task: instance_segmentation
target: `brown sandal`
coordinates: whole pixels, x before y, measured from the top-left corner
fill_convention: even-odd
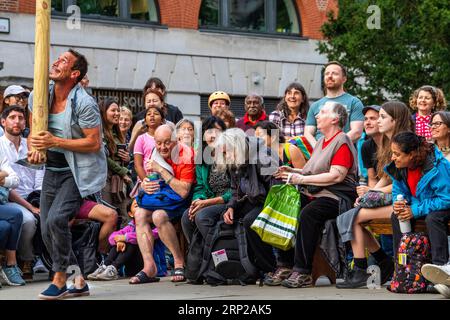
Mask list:
[[[283,267],[279,267],[272,273],[268,273],[265,279],[264,280],[264,284],[270,286],[277,286],[281,285],[281,282],[286,279],[291,275],[292,271],[292,269],[287,268]]]

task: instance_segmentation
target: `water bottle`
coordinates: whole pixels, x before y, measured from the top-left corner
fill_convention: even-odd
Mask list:
[[[359,186],[367,186],[368,184],[366,177],[362,176],[360,176],[359,179]]]
[[[156,172],[152,171],[147,174],[147,179],[151,181],[158,182],[159,182],[160,178],[160,175]]]
[[[411,232],[411,224],[409,220],[404,221],[400,221],[399,219],[400,229],[402,233],[407,233]],[[404,201],[404,197],[402,194],[398,194],[396,198],[396,201]]]

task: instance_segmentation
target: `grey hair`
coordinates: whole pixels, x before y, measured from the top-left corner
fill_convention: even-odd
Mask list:
[[[333,118],[338,118],[338,125],[340,129],[344,128],[347,123],[348,117],[348,113],[346,109],[342,104],[332,101],[327,101],[324,106],[329,107],[332,113]]]
[[[215,142],[215,150],[216,166],[217,170],[223,172],[229,169],[235,169],[246,163],[246,160],[248,152],[248,146],[246,140],[246,135],[242,129],[236,128],[231,128],[221,133]],[[224,147],[228,151],[226,152],[232,151],[234,155],[233,163],[225,158],[222,152],[217,152]]]
[[[194,123],[190,120],[186,118],[182,118],[184,119],[179,120],[176,125],[175,127],[177,131],[184,123],[188,123],[194,128],[195,128]]]
[[[264,98],[260,95],[256,93],[251,93],[246,96],[244,101],[248,100],[246,99],[252,97],[253,97],[257,98],[260,102],[261,106],[264,106]]]

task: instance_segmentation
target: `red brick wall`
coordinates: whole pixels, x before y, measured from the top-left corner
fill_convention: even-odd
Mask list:
[[[18,0],[19,2],[19,12],[24,13],[35,14],[36,0]]]
[[[1,0],[0,3],[0,11],[13,12],[18,12],[19,6],[18,0]]]
[[[322,33],[320,32],[320,28],[323,23],[327,21],[326,12],[331,10],[335,12],[339,11],[338,10],[337,5],[337,0],[329,0],[326,8],[324,11],[320,11],[318,7],[317,2],[322,1],[325,3],[328,1],[321,0],[296,0],[297,7],[300,13],[301,19],[301,24],[303,36],[315,39],[322,39],[323,37]]]
[[[160,11],[161,23],[170,27],[177,28],[198,29],[198,17],[200,8],[201,0],[158,0]],[[299,0],[295,0],[301,19],[302,35],[314,39],[322,39],[323,37],[320,31],[320,27],[326,20],[326,12],[330,10],[337,12],[337,0]],[[36,0],[0,0],[0,11],[4,11],[26,13],[34,14],[35,10],[35,4]],[[328,3],[325,11],[320,11],[317,4],[319,2]]]
[[[159,6],[161,19],[161,23],[171,27],[177,28],[198,29],[198,17],[200,9],[201,0],[158,0]]]

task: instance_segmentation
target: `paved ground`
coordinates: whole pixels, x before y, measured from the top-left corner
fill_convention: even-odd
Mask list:
[[[208,285],[192,285],[184,283],[175,284],[170,282],[170,277],[163,277],[159,283],[155,283],[139,285],[128,285],[128,279],[107,282],[89,281],[92,295],[81,299],[94,300],[343,300],[444,300],[440,294],[419,294],[415,295],[395,294],[388,292],[385,286],[378,290],[361,289],[347,290],[340,290],[330,285],[327,279],[319,279],[316,287],[299,289],[289,289],[282,287],[271,287],[265,286],[261,287],[254,285],[244,286],[224,286],[212,287]],[[39,293],[49,285],[45,275],[40,274],[35,281],[33,281],[22,287],[11,287],[4,285],[0,292],[0,300],[36,300]]]

